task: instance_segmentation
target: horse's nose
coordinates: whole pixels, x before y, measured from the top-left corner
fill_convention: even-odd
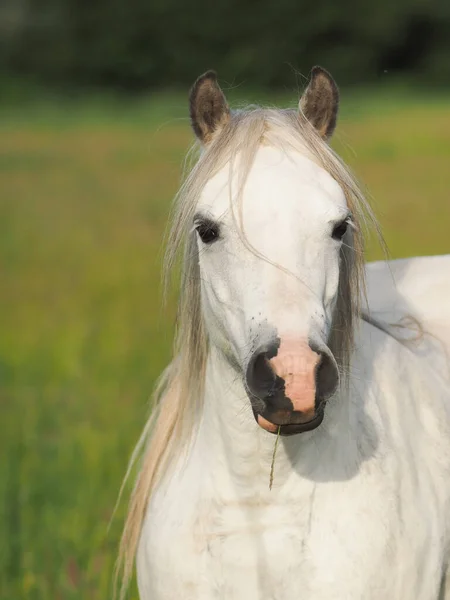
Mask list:
[[[336,363],[329,349],[313,346],[303,339],[282,338],[279,344],[260,348],[252,356],[247,369],[246,378],[255,414],[277,425],[296,423],[304,423],[315,417],[318,406],[336,390],[339,379]]]

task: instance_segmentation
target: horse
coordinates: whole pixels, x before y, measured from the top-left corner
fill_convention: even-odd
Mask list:
[[[336,600],[432,600],[450,598],[449,556],[450,464],[450,381],[446,357],[450,344],[450,256],[365,266],[363,229],[379,226],[352,173],[330,146],[338,115],[339,91],[329,72],[315,66],[296,109],[250,107],[232,112],[212,70],[199,77],[189,93],[190,122],[201,147],[200,157],[186,178],[176,198],[167,243],[166,268],[170,270],[181,256],[181,280],[173,358],[157,386],[153,410],[132,458],[140,464],[123,533],[120,558],[124,594],[135,564],[141,600]],[[397,288],[392,282],[397,272],[402,283]]]

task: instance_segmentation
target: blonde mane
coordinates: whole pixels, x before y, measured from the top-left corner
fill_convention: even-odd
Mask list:
[[[330,341],[330,347],[338,363],[344,383],[348,372],[355,327],[361,313],[361,299],[365,293],[363,245],[363,227],[368,225],[379,229],[372,212],[355,180],[347,167],[298,110],[251,107],[234,113],[226,125],[201,154],[199,160],[188,175],[176,197],[172,217],[172,226],[168,239],[164,270],[166,275],[171,272],[181,253],[181,283],[173,359],[163,374],[154,394],[153,410],[133,455],[127,477],[133,464],[139,461],[139,472],[131,497],[119,551],[118,572],[122,579],[120,598],[124,597],[132,572],[139,538],[149,499],[169,463],[188,445],[202,409],[203,387],[208,349],[208,340],[202,317],[197,244],[192,229],[192,222],[199,196],[205,184],[216,172],[227,164],[238,165],[241,188],[250,170],[258,148],[263,144],[279,147],[284,150],[305,152],[337,181],[344,193],[356,226],[347,245],[343,245],[337,303]]]

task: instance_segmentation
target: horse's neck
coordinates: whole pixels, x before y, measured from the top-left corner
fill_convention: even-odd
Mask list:
[[[204,410],[197,438],[197,448],[202,455],[202,463],[207,464],[217,489],[227,483],[230,489],[244,496],[251,494],[261,497],[269,493],[269,480],[276,436],[263,430],[256,424],[246,392],[242,383],[242,377],[229,365],[218,351],[212,349],[209,356],[206,376]],[[328,406],[326,419],[320,428],[314,431],[290,437],[280,437],[277,449],[274,468],[274,483],[270,498],[276,496],[278,490],[288,490],[303,480],[311,481],[327,476],[326,472],[337,461],[354,460],[350,457],[356,450],[350,436],[341,434],[343,429],[348,433],[350,422],[349,406],[346,398],[334,398],[332,406]]]

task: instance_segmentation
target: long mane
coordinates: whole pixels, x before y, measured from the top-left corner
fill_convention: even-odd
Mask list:
[[[198,161],[188,175],[175,199],[165,261],[165,274],[170,273],[181,255],[181,280],[173,359],[161,377],[154,395],[152,412],[132,457],[127,477],[135,463],[139,463],[139,472],[132,492],[119,552],[118,571],[122,580],[120,597],[123,598],[133,571],[134,560],[150,496],[170,463],[188,447],[202,408],[203,390],[206,360],[208,355],[208,340],[202,317],[197,244],[192,229],[192,220],[201,191],[208,180],[220,169],[228,164],[239,169],[239,179],[242,187],[254,161],[258,148],[263,144],[277,147],[287,152],[298,151],[305,154],[323,168],[337,181],[344,193],[356,226],[349,237],[350,241],[342,246],[340,277],[337,302],[330,340],[330,347],[340,367],[342,386],[346,382],[353,346],[354,332],[361,313],[361,301],[365,293],[364,247],[363,230],[367,225],[379,232],[378,224],[360,188],[347,167],[298,110],[251,107],[232,114],[229,123],[202,153]]]

